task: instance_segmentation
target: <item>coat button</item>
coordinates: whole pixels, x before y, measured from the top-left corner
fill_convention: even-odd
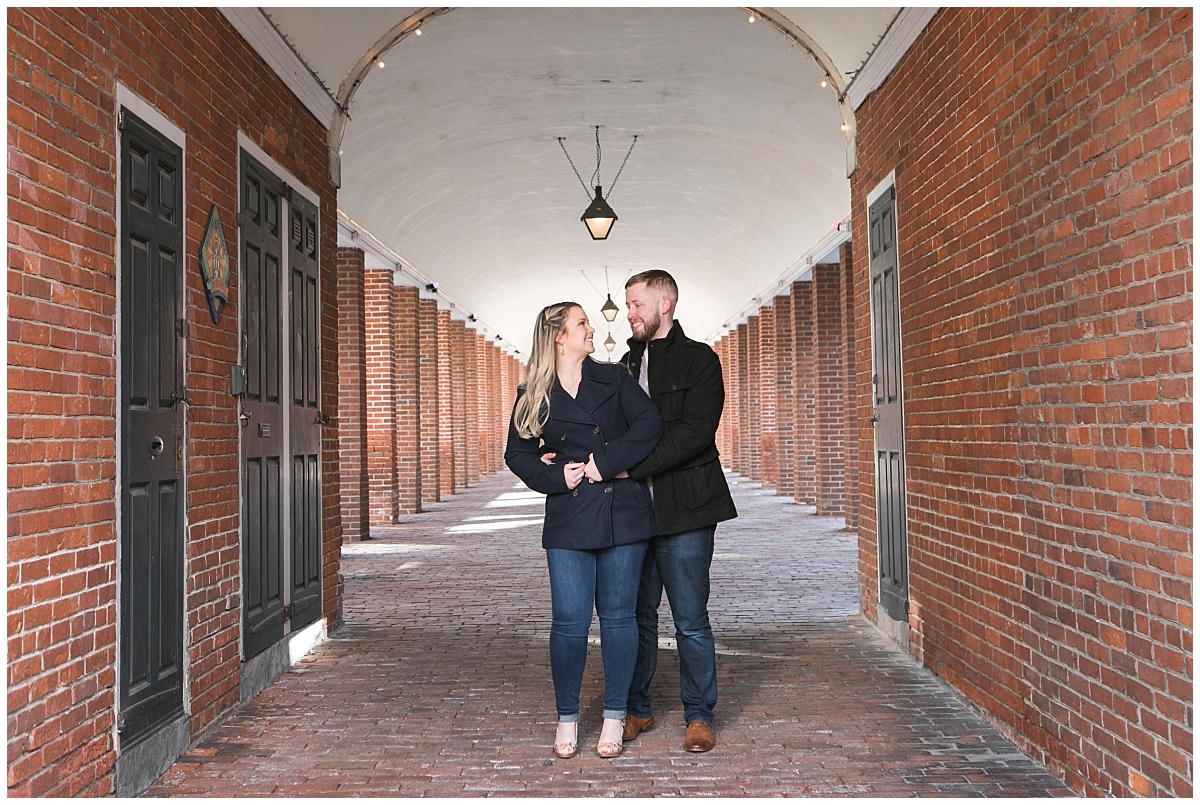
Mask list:
[[[611,485],[607,487],[605,487],[605,493],[611,493],[612,489]]]
[[[573,491],[572,489],[572,496],[574,497],[578,497],[579,493],[578,489],[574,489]]]
[[[598,434],[600,433],[600,429],[597,425],[597,427],[594,427],[593,432],[594,433]]]
[[[678,389],[676,385],[672,385],[671,388],[673,391]]]
[[[567,438],[565,434],[564,434],[560,436],[560,441],[566,441]]]

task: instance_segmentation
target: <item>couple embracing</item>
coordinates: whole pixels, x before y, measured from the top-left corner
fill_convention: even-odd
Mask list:
[[[504,460],[525,485],[547,495],[543,537],[551,583],[552,623],[549,647],[558,721],[553,752],[566,759],[577,754],[579,699],[593,609],[599,615],[605,688],[602,724],[596,750],[601,757],[613,758],[643,730],[654,725],[649,688],[657,664],[659,604],[665,588],[675,624],[686,729],[683,748],[701,753],[714,748],[713,711],[717,698],[714,640],[708,617],[709,577],[716,524],[737,515],[719,463],[715,437],[725,397],[719,359],[708,345],[687,338],[674,316],[679,290],[670,273],[654,269],[631,277],[626,284],[627,315],[633,335],[619,366],[592,361],[594,330],[581,306],[568,302],[548,306],[538,315],[526,383],[520,387],[512,416]]]

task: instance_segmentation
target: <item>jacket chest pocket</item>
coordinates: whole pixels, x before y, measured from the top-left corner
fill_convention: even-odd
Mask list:
[[[684,413],[685,399],[690,386],[682,384],[667,384],[659,391],[657,402],[665,423],[680,420]]]

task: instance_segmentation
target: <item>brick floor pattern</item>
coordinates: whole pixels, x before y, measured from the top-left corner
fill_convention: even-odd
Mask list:
[[[540,540],[541,501],[505,470],[390,528],[374,529],[375,540],[344,546],[345,624],[293,668],[190,750],[146,794],[154,796],[1070,796],[1071,790],[1018,750],[938,679],[899,650],[859,616],[855,588],[856,540],[839,518],[825,517],[730,475],[741,518],[718,527],[711,608],[718,649],[717,748],[703,756],[685,752],[673,630],[664,599],[659,669],[653,686],[658,722],[611,762],[594,755],[603,698],[599,646],[591,646],[582,692],[580,754],[569,761],[551,755],[555,716],[547,649],[550,610],[548,582]]]

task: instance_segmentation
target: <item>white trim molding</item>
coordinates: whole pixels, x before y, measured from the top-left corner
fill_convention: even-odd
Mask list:
[[[326,130],[330,129],[338,105],[327,90],[258,7],[220,7],[220,12],[314,116]]]
[[[883,84],[917,38],[940,9],[939,7],[906,7],[900,11],[847,89],[847,96],[853,109],[857,110],[870,95]]]

